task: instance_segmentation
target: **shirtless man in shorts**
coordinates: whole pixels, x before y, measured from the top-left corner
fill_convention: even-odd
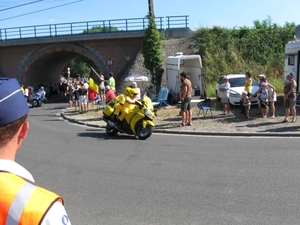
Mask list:
[[[192,125],[191,120],[192,120],[191,103],[192,84],[187,73],[186,72],[182,72],[180,75],[181,79],[183,83],[181,93],[181,111],[182,119],[181,126],[190,126]]]

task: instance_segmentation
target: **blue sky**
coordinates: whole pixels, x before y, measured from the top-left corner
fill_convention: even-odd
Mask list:
[[[283,0],[153,0],[155,16],[159,17],[189,15],[189,27],[193,30],[200,27],[208,27],[219,26],[229,28],[246,26],[247,27],[252,27],[255,20],[262,21],[270,17],[273,23],[283,26],[286,22],[300,24],[300,18],[299,14],[300,0],[291,0],[287,1]],[[5,28],[38,25],[64,23],[115,19],[138,18],[143,18],[148,12],[148,0],[0,0],[0,28]],[[15,7],[24,4],[28,4],[20,7]],[[19,16],[26,13],[28,15]],[[42,12],[32,13],[36,11]]]

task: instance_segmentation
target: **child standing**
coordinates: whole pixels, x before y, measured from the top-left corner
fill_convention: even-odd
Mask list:
[[[247,118],[250,118],[250,114],[251,102],[249,96],[248,98],[248,93],[247,91],[243,91],[242,93],[241,100],[242,103],[244,108],[245,114]]]
[[[258,97],[261,103],[261,114],[263,118],[267,117],[268,111],[268,100],[269,96],[268,95],[267,85],[265,82],[261,84],[261,90]]]

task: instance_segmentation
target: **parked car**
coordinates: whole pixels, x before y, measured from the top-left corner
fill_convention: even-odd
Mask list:
[[[228,74],[230,75],[225,75],[229,78],[230,88],[229,101],[231,105],[240,105],[240,101],[241,95],[244,90],[245,78],[245,74]],[[220,86],[223,82],[223,79],[222,79],[224,75],[221,75],[219,79],[216,86],[216,96],[219,100],[220,98],[220,93],[219,88],[220,90]],[[256,92],[259,88],[259,85],[257,81],[251,77],[252,81],[252,94]],[[257,97],[252,97],[251,100],[251,105],[256,105],[258,104],[258,100]]]

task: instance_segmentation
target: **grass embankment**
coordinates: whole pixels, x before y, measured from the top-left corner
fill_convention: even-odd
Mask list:
[[[254,26],[250,28],[244,27],[229,29],[216,26],[212,28],[200,28],[195,31],[196,42],[199,49],[199,53],[203,60],[203,65],[205,77],[207,95],[211,97],[215,96],[215,91],[216,83],[221,75],[230,74],[241,74],[249,71],[257,81],[259,74],[265,74],[269,83],[276,87],[277,94],[282,93],[283,88],[284,76],[285,45],[294,38],[296,27],[295,23],[287,23],[282,27],[277,24],[272,23],[272,18],[268,18],[262,21],[254,21]]]

